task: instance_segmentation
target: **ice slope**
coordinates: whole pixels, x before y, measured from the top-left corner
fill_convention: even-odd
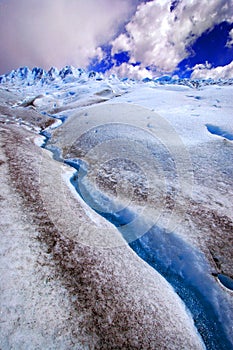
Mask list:
[[[54,68],[47,72],[37,69],[31,71],[25,68],[17,70],[0,78],[1,86],[20,93],[23,98],[16,104],[15,108],[32,108],[47,117],[59,119],[63,124],[57,129],[48,128],[45,134],[52,136],[47,145],[51,150],[61,150],[66,162],[79,169],[79,164],[85,164],[82,182],[79,177],[77,188],[87,203],[115,224],[119,223],[122,234],[135,217],[143,218],[139,225],[143,225],[144,235],[135,236],[136,240],[128,240],[137,253],[167,278],[184,301],[197,320],[196,324],[208,349],[231,348],[232,294],[230,289],[232,274],[232,202],[233,176],[232,163],[233,157],[231,136],[233,132],[232,113],[232,81],[196,81],[168,79],[136,81],[130,80],[121,80],[114,76],[107,78],[95,73],[90,73],[70,67],[66,67],[60,72]],[[211,312],[205,314],[206,320],[201,318],[200,314],[205,313],[199,303],[203,298],[209,302]],[[171,216],[175,223],[175,230],[168,234],[167,218]],[[201,294],[199,301],[193,293],[192,288]],[[182,278],[184,283],[181,289],[176,288]],[[212,318],[216,328],[212,327],[208,318]],[[156,226],[150,231],[151,219]],[[224,279],[230,282],[224,284]]]
[[[225,272],[231,274],[232,264],[232,252],[231,245],[232,221],[227,225],[221,219],[220,213],[228,214],[232,220],[232,149],[231,144],[221,142],[214,145],[206,132],[205,121],[198,125],[203,133],[194,139],[191,133],[187,139],[187,132],[180,133],[164,120],[152,111],[138,106],[132,103],[121,103],[127,95],[117,98],[115,105],[112,101],[104,105],[89,108],[72,115],[61,129],[55,130],[50,144],[62,149],[67,162],[79,170],[81,165],[82,174],[78,174],[72,181],[80,194],[89,205],[117,226],[125,238],[140,256],[159,271],[167,278],[192,312],[199,330],[208,349],[231,348],[232,302],[212,275],[217,275],[218,268],[212,260],[217,258]],[[224,169],[213,169],[210,158],[214,156],[210,145],[214,150],[216,157],[220,151],[224,154]],[[144,189],[145,195],[137,193],[136,199],[126,186],[114,193],[114,187],[119,186],[123,180],[128,182],[128,187],[135,186],[134,193]],[[148,104],[152,95],[154,106],[156,95],[143,93],[138,87],[131,95],[136,94],[135,100],[140,101],[139,93]],[[167,213],[163,195],[170,194],[170,200],[174,200],[176,208]],[[166,220],[171,213],[177,222],[174,228],[175,232],[166,232],[170,227],[166,227]],[[200,159],[195,160],[197,146],[204,153]],[[199,172],[194,172],[193,165],[205,173],[206,178],[200,178]],[[166,164],[169,157],[175,159],[175,168]],[[159,171],[158,165],[154,165],[154,158],[165,168]],[[80,158],[88,164],[82,169],[82,163],[76,158]],[[219,184],[220,179],[226,188],[220,189]],[[187,161],[186,168],[181,168],[183,160]],[[184,179],[178,170],[186,171]],[[150,181],[150,188],[146,187],[145,181]],[[183,193],[179,193],[179,186],[183,186]],[[158,141],[162,142],[166,149],[162,148]],[[186,96],[175,96],[177,100]],[[152,169],[159,174],[158,179]],[[104,197],[102,193],[108,193],[108,197]],[[152,135],[153,128],[158,131]],[[134,216],[145,219],[136,220]],[[211,186],[207,183],[203,181],[211,181]],[[169,193],[172,186],[174,193]],[[151,195],[156,188],[156,195]],[[162,178],[166,184],[163,188]],[[161,129],[165,124],[166,130]],[[190,161],[186,158],[189,153]],[[221,166],[219,158],[217,164]],[[139,178],[135,178],[135,171]],[[176,122],[174,115],[172,121]],[[134,162],[134,167],[129,165]],[[177,177],[180,184],[176,183]],[[179,148],[175,152],[174,147]]]
[[[53,160],[50,152],[42,149],[33,143],[36,133],[12,122],[2,122],[1,129],[1,166],[2,176],[1,180],[3,200],[0,208],[4,217],[1,239],[1,260],[2,266],[1,283],[1,322],[0,341],[2,350],[23,348],[32,349],[65,349],[69,348],[82,349],[110,349],[114,348],[143,349],[204,349],[203,344],[194,326],[192,318],[181,301],[167,281],[158,273],[141,260],[128,246],[119,233],[112,225],[94,212],[87,205],[72,189],[69,180],[73,170],[60,162]],[[9,235],[11,239],[4,239]],[[27,114],[26,107],[23,112]]]

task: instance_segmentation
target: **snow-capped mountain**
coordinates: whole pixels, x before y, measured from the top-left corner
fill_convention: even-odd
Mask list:
[[[74,81],[86,80],[91,79],[102,80],[103,78],[102,73],[91,72],[87,72],[80,68],[75,68],[71,66],[66,66],[59,71],[56,67],[52,67],[47,71],[39,67],[35,67],[31,70],[27,67],[23,67],[13,70],[9,73],[0,76],[0,83],[4,83],[21,84],[30,86],[38,83],[43,84],[49,84],[55,81],[69,82]]]
[[[81,68],[76,68],[72,66],[66,66],[59,71],[56,67],[52,67],[46,72],[43,68],[35,67],[31,70],[27,67],[21,67],[10,72],[6,74],[0,76],[0,83],[5,84],[3,83],[21,84],[30,86],[38,83],[43,84],[50,84],[56,81],[70,82],[75,81],[80,82],[84,81],[88,81],[88,79],[93,79],[98,81],[112,79],[114,76],[114,79],[119,79],[119,81],[135,81],[132,79],[122,78],[122,79],[112,75],[111,77],[104,76],[102,73],[91,71],[89,72]],[[229,79],[220,79],[216,80],[210,79],[205,80],[203,79],[193,79],[183,78],[185,79],[165,75],[161,77],[152,79],[146,78],[142,79],[142,83],[149,83],[161,85],[182,85],[191,87],[198,88],[202,86],[213,85],[233,85],[233,78]]]

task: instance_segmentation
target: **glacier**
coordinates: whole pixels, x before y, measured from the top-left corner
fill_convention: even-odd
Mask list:
[[[184,343],[191,333],[191,343],[185,348],[233,349],[232,331],[231,326],[233,318],[232,303],[232,194],[233,176],[232,161],[233,157],[232,144],[233,125],[232,120],[232,80],[193,80],[168,77],[138,81],[130,79],[121,79],[113,75],[107,77],[102,74],[67,66],[60,70],[53,67],[47,72],[40,68],[20,68],[0,77],[0,104],[1,122],[5,131],[20,128],[13,133],[26,133],[26,139],[34,138],[36,147],[42,151],[39,172],[39,195],[49,216],[58,228],[63,227],[67,239],[72,238],[72,246],[87,246],[94,251],[109,251],[113,256],[120,249],[123,267],[128,258],[124,255],[129,255],[140,273],[140,269],[153,287],[144,286],[144,292],[150,302],[151,293],[157,277],[150,271],[149,264],[163,278],[159,280],[166,296],[168,285],[178,308],[185,308],[187,315],[182,327],[186,324],[190,331],[184,331]],[[168,335],[174,322],[163,324],[164,345],[145,332],[145,338],[135,343],[127,334],[128,345],[114,333],[115,345],[149,349],[154,347],[174,349],[180,348],[178,328],[174,347]],[[73,194],[83,209],[75,212],[67,194],[62,200],[62,194],[71,189],[60,185],[60,169],[50,173],[49,168],[64,169],[69,175],[70,185],[78,190]],[[67,246],[61,249],[59,241],[51,251],[56,255],[66,256]],[[100,279],[95,288],[101,288],[102,284],[104,260],[97,269]],[[101,332],[96,331],[96,338],[108,340],[101,327]],[[147,325],[143,323],[142,332],[151,323],[148,310]],[[79,232],[80,222],[89,228]],[[139,258],[130,255],[131,248],[138,254]],[[74,264],[75,258],[71,252],[72,262],[68,259],[68,264]],[[103,298],[101,306],[105,309],[107,300]],[[113,259],[112,271],[119,262]],[[98,324],[104,319],[100,316],[95,319]],[[168,295],[167,304],[173,310]],[[131,265],[132,273],[136,274],[136,270]],[[129,279],[134,286],[133,275]],[[72,222],[76,215],[77,225]],[[54,177],[53,184],[47,180]],[[111,330],[111,322],[107,320],[108,326]],[[166,316],[166,311],[161,307],[162,312]],[[147,263],[146,268],[141,258]]]

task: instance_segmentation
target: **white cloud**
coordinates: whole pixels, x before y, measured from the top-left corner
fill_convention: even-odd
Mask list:
[[[109,72],[109,74],[115,74],[120,77],[128,77],[140,80],[144,78],[148,78],[152,79],[153,76],[151,71],[148,70],[139,66],[134,66],[130,64],[126,63],[122,63],[121,65],[117,67],[113,67]]]
[[[0,74],[22,65],[35,66],[35,65],[47,68],[54,65],[60,68],[66,64],[83,67],[87,66],[90,58],[97,57],[100,61],[106,57],[100,46],[109,42],[113,44],[112,55],[121,51],[130,51],[130,62],[114,68],[121,76],[126,75],[140,78],[152,73],[146,69],[148,65],[162,74],[172,73],[182,59],[188,56],[188,48],[206,30],[223,21],[233,21],[233,0],[213,0],[209,1],[189,0],[180,0],[176,8],[171,13],[170,8],[172,0],[155,0],[141,3],[141,0],[32,0],[0,0],[0,26],[1,40],[0,63]],[[125,33],[121,33],[113,40],[117,32],[128,22]],[[233,29],[226,44],[229,48],[233,43]],[[138,61],[142,62],[140,67],[135,67],[131,64]]]
[[[0,28],[1,38],[0,69],[10,69],[18,67],[19,65],[40,66],[48,69],[52,64],[61,67],[67,64],[71,64],[84,67],[88,64],[88,59],[96,55],[101,58],[101,51],[98,47],[112,39],[120,26],[124,25],[129,19],[135,11],[136,5],[134,0],[42,0],[0,0]]]
[[[214,27],[215,25],[224,21],[233,21],[232,0],[212,0],[207,2],[198,0],[180,1],[174,11],[170,12],[171,0],[154,0],[149,2],[140,4],[134,16],[126,27],[126,33],[119,36],[112,43],[113,45],[112,54],[125,50],[130,51],[131,58],[129,62],[135,62],[140,61],[142,64],[142,68],[153,65],[162,73],[171,73],[183,59],[189,55],[188,49],[203,32]]]
[[[226,44],[226,47],[231,48],[233,45],[233,28],[229,33],[229,37]]]
[[[191,78],[196,79],[206,79],[210,78],[215,79],[220,79],[218,78],[226,79],[233,78],[233,60],[230,64],[223,66],[219,66],[211,69],[211,65],[207,62],[204,66],[203,64],[199,64],[195,66],[192,73]]]
[[[127,35],[123,34],[120,34],[113,42],[112,55],[121,51],[129,51],[131,48],[131,43],[130,39]]]

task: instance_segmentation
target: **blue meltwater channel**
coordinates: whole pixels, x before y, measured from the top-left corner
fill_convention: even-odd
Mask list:
[[[233,349],[231,329],[232,313],[224,291],[211,273],[211,268],[203,253],[186,242],[174,232],[167,233],[163,228],[155,225],[147,232],[142,236],[133,241],[128,240],[133,236],[131,232],[127,232],[127,227],[133,227],[130,225],[126,225],[135,219],[136,214],[127,208],[117,212],[106,212],[106,203],[108,200],[111,208],[111,200],[103,194],[96,194],[94,188],[86,187],[84,192],[89,190],[87,202],[83,195],[83,190],[80,192],[80,185],[85,188],[85,178],[87,174],[87,169],[81,160],[75,159],[69,159],[64,162],[77,170],[71,179],[71,183],[82,198],[99,214],[116,226],[134,251],[145,261],[162,275],[169,282],[188,308],[192,315],[195,325],[205,344],[207,350],[229,350]],[[145,219],[141,217],[141,221],[143,225]],[[96,208],[96,201],[98,201],[98,211]]]
[[[41,134],[45,137],[45,141],[42,147],[51,151],[55,160],[65,163],[77,170],[70,180],[77,192],[87,203],[91,208],[110,222],[117,227],[132,249],[145,261],[156,270],[169,282],[188,308],[192,315],[195,325],[205,344],[207,350],[233,350],[232,329],[232,318],[233,310],[230,310],[230,306],[224,292],[211,274],[211,269],[208,262],[203,254],[183,240],[174,232],[167,233],[163,228],[155,225],[142,236],[133,240],[128,237],[134,237],[134,233],[126,228],[134,226],[128,224],[133,222],[137,216],[137,224],[144,225],[146,218],[140,218],[130,208],[126,208],[117,212],[106,212],[106,202],[110,203],[107,207],[111,208],[115,207],[114,203],[107,197],[104,194],[96,193],[94,188],[90,186],[86,187],[84,192],[88,193],[88,202],[80,189],[80,184],[85,187],[85,178],[87,175],[87,166],[79,159],[62,159],[60,150],[56,147],[46,145],[52,135],[42,132]],[[220,280],[225,281],[225,278],[221,276]],[[227,280],[229,286],[232,281]]]

